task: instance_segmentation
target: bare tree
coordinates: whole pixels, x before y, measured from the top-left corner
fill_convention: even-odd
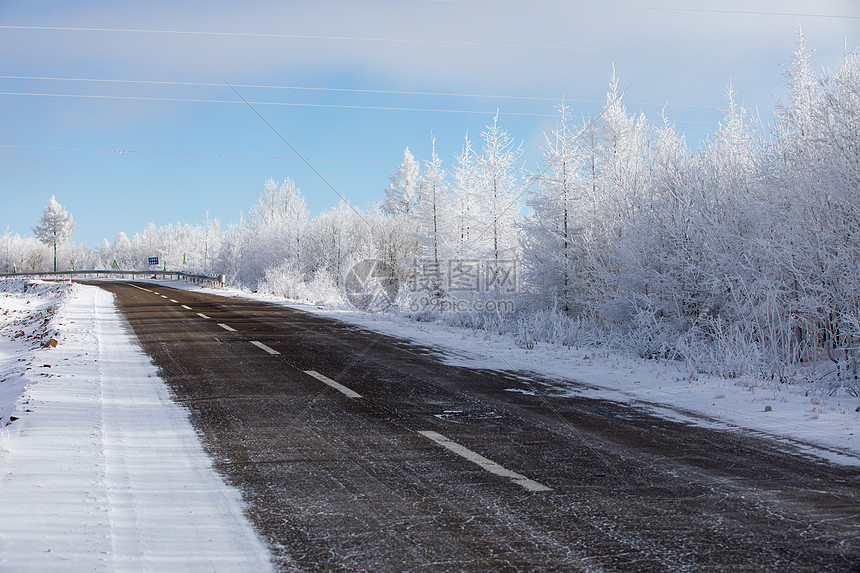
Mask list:
[[[53,255],[54,261],[53,268],[56,273],[57,269],[57,253],[58,247],[62,245],[71,237],[75,224],[74,220],[52,195],[45,207],[42,214],[38,225],[32,229],[37,239],[44,244],[53,247]]]

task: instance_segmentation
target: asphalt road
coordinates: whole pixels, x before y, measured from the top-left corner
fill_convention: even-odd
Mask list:
[[[665,420],[629,405],[592,399],[559,397],[524,374],[473,370],[443,365],[433,350],[284,307],[148,284],[94,283],[116,294],[117,305],[179,402],[185,404],[218,470],[243,493],[251,520],[269,543],[277,565],[284,571],[829,571],[860,571],[860,468],[843,467],[786,452],[786,446],[737,431],[718,431]],[[535,396],[509,389],[539,390]]]

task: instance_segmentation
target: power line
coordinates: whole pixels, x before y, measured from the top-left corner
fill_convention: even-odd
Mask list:
[[[598,9],[611,9],[637,11],[648,11],[681,12],[707,14],[747,15],[763,16],[798,17],[842,19],[860,19],[860,16],[828,14],[779,12],[715,9],[664,7],[621,5],[562,3],[540,2],[527,2],[512,0],[424,0],[424,2],[458,4],[480,4],[538,6],[545,7]]]
[[[68,151],[89,152],[107,152],[121,154],[159,155],[191,157],[254,159],[275,160],[291,160],[300,161],[300,157],[280,156],[268,156],[225,154],[214,154],[183,152],[176,152],[149,150],[69,147],[20,145],[10,144],[0,144],[0,148],[30,150]],[[385,165],[398,165],[398,162],[339,159],[306,158],[306,161],[325,163],[339,163]]]
[[[173,98],[142,96],[129,96],[86,94],[47,93],[25,92],[0,92],[0,96],[45,97],[116,100],[184,103],[242,104],[243,102],[232,100],[203,99],[193,98]],[[444,109],[349,105],[284,102],[264,102],[254,101],[249,103],[253,105],[264,105],[294,107],[327,108],[359,110],[384,111],[421,112],[442,113],[475,114],[487,115],[495,113],[495,111],[479,110]],[[528,113],[520,112],[501,112],[501,115],[512,116],[541,117],[556,117],[555,114]]]
[[[308,160],[249,102],[231,85],[225,81],[225,83],[260,120],[285,144],[289,147],[298,158],[330,189],[369,227],[372,227],[359,210],[348,201]]]
[[[496,113],[505,116],[549,118],[556,118],[558,114],[515,112],[504,112],[500,111],[420,108],[326,104],[285,102],[255,102],[248,102],[249,105],[262,105],[292,107],[299,107],[379,111],[446,113],[483,115],[492,115]],[[27,92],[0,92],[0,96],[43,97],[89,99],[101,99],[127,101],[145,101],[175,103],[201,103],[224,104],[237,104],[244,103],[234,100],[199,99],[195,98],[172,98],[141,96],[128,96],[84,94],[45,93]],[[672,123],[685,124],[712,125],[713,122],[685,120],[677,120]]]
[[[304,34],[281,34],[249,32],[225,32],[118,28],[4,25],[0,25],[0,29],[18,30],[88,32],[150,34],[228,37],[243,37],[281,39],[319,40],[428,45],[528,49],[588,52],[599,52],[625,54],[733,59],[741,59],[778,62],[780,58],[737,54],[722,54],[699,52],[689,52],[666,50],[639,50],[619,48],[606,48],[567,46],[542,44],[528,44],[493,42],[475,42],[419,39],[411,38],[384,38],[353,36],[316,35]]]
[[[355,88],[340,88],[305,86],[289,86],[265,84],[234,84],[237,88],[332,92],[339,93],[359,93],[391,95],[476,98],[489,99],[505,99],[525,101],[552,102],[559,102],[560,98],[490,94],[479,94],[463,93],[365,89]],[[97,78],[83,78],[0,75],[0,79],[81,82],[179,86],[198,87],[224,87],[223,83],[165,81],[155,80],[140,80]],[[722,110],[719,106],[712,106],[697,104],[686,104],[627,101],[628,105],[642,105],[662,107],[673,107]],[[604,104],[605,100],[564,97],[564,101],[580,103]]]
[[[237,87],[256,89],[275,89],[305,91],[314,91],[400,95],[434,96],[453,97],[506,99],[544,101],[556,101],[558,98],[489,94],[481,94],[392,90],[365,89],[355,88],[340,88],[305,86],[291,86],[264,84],[233,84]],[[50,77],[34,76],[20,76],[0,75],[0,79],[28,80],[68,81],[135,84],[204,87],[224,87],[224,83],[198,82],[184,82],[172,81],[93,78]],[[589,102],[596,100],[576,100]]]

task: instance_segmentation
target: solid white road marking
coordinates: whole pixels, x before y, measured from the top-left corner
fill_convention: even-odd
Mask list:
[[[236,329],[233,328],[227,325],[222,323],[218,323],[218,327],[219,326],[228,331],[232,332],[236,332]]]
[[[202,313],[197,313],[197,315],[204,319],[209,319],[211,318]]]
[[[335,381],[313,370],[309,370],[304,372],[335,389],[339,391],[348,397],[353,398],[361,398],[361,395]]]
[[[528,490],[533,492],[552,491],[552,489],[517,473],[507,469],[495,462],[486,458],[434,431],[419,431],[419,433],[456,454],[478,465],[487,471],[499,476],[508,478],[512,481]]]
[[[183,304],[182,306],[181,304],[181,307],[188,310],[192,310],[192,308]]]
[[[250,343],[265,351],[270,354],[274,355],[278,355],[281,353],[258,341],[250,341]]]

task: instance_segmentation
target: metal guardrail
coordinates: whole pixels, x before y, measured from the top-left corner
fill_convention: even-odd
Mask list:
[[[207,275],[192,274],[176,271],[134,271],[112,270],[81,270],[79,271],[33,272],[25,273],[0,273],[0,278],[29,278],[51,280],[103,278],[126,279],[136,280],[147,279],[173,280],[217,288],[223,288],[225,284],[225,275],[217,275],[213,276]]]

